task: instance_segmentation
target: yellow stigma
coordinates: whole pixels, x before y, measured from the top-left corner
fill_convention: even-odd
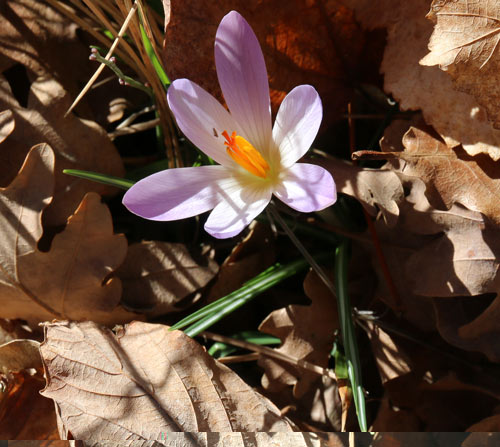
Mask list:
[[[230,137],[225,129],[222,134],[227,141],[225,143],[227,152],[235,162],[251,173],[265,179],[270,168],[268,164],[257,149],[250,143],[242,137],[238,135],[233,131]]]

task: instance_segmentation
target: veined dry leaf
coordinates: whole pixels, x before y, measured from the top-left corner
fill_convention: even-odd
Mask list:
[[[66,439],[70,431],[74,438],[96,441],[102,439],[161,440],[162,433],[173,431],[195,432],[268,431],[293,431],[293,427],[281,417],[276,407],[246,384],[231,370],[214,359],[196,342],[179,331],[170,331],[167,326],[134,322],[115,333],[91,323],[59,322],[45,325],[45,342],[40,346],[48,383],[42,394],[53,399],[58,409],[61,438]],[[202,433],[193,433],[193,437],[185,442],[186,446],[202,445]]]
[[[0,184],[6,185],[14,178],[27,153],[27,148],[39,143],[48,143],[56,153],[55,168],[55,189],[53,202],[43,220],[50,225],[63,225],[86,193],[92,191],[104,194],[116,189],[62,174],[62,169],[73,168],[100,172],[120,177],[123,173],[123,165],[118,153],[102,128],[92,121],[82,119],[72,114],[63,119],[63,117],[72,100],[62,86],[55,79],[37,78],[31,85],[26,108],[21,106],[13,96],[9,85],[4,78],[0,76],[0,109],[11,109],[15,123],[15,129],[2,144],[0,155]]]
[[[0,394],[0,439],[58,439],[54,405],[52,401],[40,395],[40,391],[43,387],[45,382],[41,374],[31,375],[23,371],[9,375],[6,386],[6,390]]]
[[[88,319],[110,323],[128,321],[135,316],[117,307],[120,299],[121,285],[119,279],[106,279],[124,259],[127,247],[125,238],[121,235],[113,235],[111,216],[106,206],[100,203],[100,197],[94,193],[89,193],[69,220],[65,230],[54,237],[50,251],[46,253],[37,250],[37,243],[42,233],[41,214],[52,198],[54,154],[48,145],[39,145],[32,149],[18,175],[8,187],[0,190],[0,227],[3,237],[0,247],[0,298],[3,318],[22,318],[32,323],[57,318]]]
[[[287,353],[298,359],[305,360],[322,367],[327,367],[329,357],[335,337],[334,333],[338,326],[338,318],[336,300],[315,273],[310,272],[304,282],[304,290],[313,303],[309,306],[293,305],[272,312],[259,326],[260,331],[277,337],[282,340],[282,345],[276,351]],[[288,385],[293,385],[294,396],[299,398],[307,392],[313,382],[317,380],[317,374],[302,369],[296,368],[291,365],[268,358],[261,358],[258,363],[265,368],[265,374],[262,379],[263,387],[275,390]]]
[[[122,302],[129,308],[146,312],[151,316],[180,311],[186,306],[178,305],[184,298],[205,286],[215,275],[218,269],[217,263],[208,256],[199,256],[194,259],[185,245],[176,243],[158,242],[145,242],[130,245],[124,262],[116,272],[123,284],[123,291]]]
[[[490,119],[496,128],[500,128],[500,86],[498,80],[498,73],[500,69],[500,3],[495,0],[480,0],[472,2],[465,0],[433,0],[428,17],[436,24],[429,43],[430,53],[419,62],[424,65],[437,65],[452,77],[457,89],[471,94],[486,110]]]
[[[404,161],[406,165],[400,169],[407,175],[414,176],[422,179],[427,185],[426,195],[430,203],[437,209],[442,208],[443,204],[449,209],[454,203],[459,203],[472,210],[480,212],[496,223],[500,225],[500,173],[496,163],[488,159],[478,157],[472,158],[463,153],[459,148],[452,148],[426,131],[412,127],[403,137],[404,152],[390,152],[382,139],[381,145],[386,157]]]
[[[361,76],[368,71],[361,68],[368,58],[362,55],[363,47],[371,41],[361,30],[354,19],[352,11],[337,1],[292,0],[287,2],[252,0],[226,0],[208,3],[201,0],[164,0],[166,23],[165,45],[163,58],[171,79],[186,77],[198,83],[203,87],[220,98],[213,54],[216,29],[223,16],[233,9],[242,14],[252,27],[260,42],[264,55],[270,80],[270,89],[272,108],[274,113],[286,94],[296,86],[302,84],[311,84],[317,89],[322,99],[324,110],[324,124],[329,125],[345,107],[351,95],[352,78]],[[189,50],[189,58],[184,57]]]
[[[472,96],[455,90],[451,78],[437,67],[421,66],[418,62],[428,53],[427,45],[433,30],[432,23],[425,17],[429,10],[429,0],[415,0],[402,2],[398,0],[346,0],[347,4],[355,8],[356,16],[362,23],[365,28],[386,27],[388,31],[387,43],[381,68],[385,76],[384,89],[395,97],[403,110],[414,110],[421,109],[426,122],[434,127],[451,148],[461,143],[469,155],[488,154],[494,160],[500,160],[500,130],[494,129],[488,121],[484,111]]]
[[[280,447],[284,446],[291,447],[346,447],[341,441],[334,442],[338,440],[337,434],[329,433],[290,432],[292,433],[276,432],[271,433],[257,432],[253,433],[247,432],[216,432],[194,433],[168,432],[159,440],[152,441],[142,440],[124,440],[116,441],[105,440],[93,441],[89,440],[79,441],[83,447],[156,447],[163,446],[182,447],[194,445],[193,438],[196,438],[196,446],[203,447]],[[328,435],[334,435],[330,437],[335,441],[329,442]],[[19,445],[19,447],[39,447],[37,446],[25,446]]]

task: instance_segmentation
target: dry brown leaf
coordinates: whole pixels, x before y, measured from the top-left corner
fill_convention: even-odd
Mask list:
[[[403,200],[404,196],[403,188],[398,175],[390,170],[385,170],[365,168],[361,168],[350,163],[337,159],[329,158],[321,161],[320,164],[331,172],[334,177],[338,192],[346,194],[358,199],[369,214],[375,216],[380,211],[386,223],[389,227],[393,227],[396,223],[399,215],[399,209],[398,204]]]
[[[335,337],[334,333],[338,326],[338,318],[336,300],[315,273],[310,272],[304,282],[304,290],[313,303],[309,306],[293,305],[272,312],[259,326],[260,331],[277,337],[282,340],[282,345],[275,350],[292,355],[301,360],[305,360],[322,367],[327,367],[329,357]],[[300,399],[310,388],[312,383],[317,380],[317,375],[306,370],[294,368],[290,365],[267,358],[263,358],[258,361],[265,369],[265,374],[262,379],[263,387],[267,389],[275,390],[288,385],[293,385],[294,396]]]
[[[72,101],[60,83],[52,79],[39,77],[31,84],[26,107],[22,107],[13,96],[9,85],[4,78],[0,76],[0,109],[11,109],[15,123],[15,129],[2,144],[0,155],[0,184],[5,185],[12,181],[31,146],[40,143],[48,143],[56,153],[55,170],[56,185],[53,202],[44,217],[46,223],[52,225],[62,225],[78,205],[86,192],[91,191],[103,194],[116,191],[116,189],[63,174],[61,170],[69,168],[96,171],[115,176],[122,176],[124,171],[120,156],[102,128],[92,121],[82,119],[72,114],[65,118],[62,117]]]
[[[188,305],[193,304],[193,299],[188,303],[181,305],[181,301],[189,295],[205,286],[216,275],[218,268],[217,263],[208,256],[193,256],[184,244],[161,242],[145,242],[130,245],[124,262],[116,272],[117,277],[121,279],[123,286],[122,302],[129,308],[146,312],[151,316],[180,311]]]
[[[6,390],[0,394],[0,439],[59,439],[57,434],[56,417],[54,409],[54,405],[52,401],[40,395],[39,391],[43,388],[45,382],[43,378],[40,374],[31,375],[24,371],[17,373],[11,374],[7,383]]]
[[[42,368],[41,360],[39,350],[40,343],[38,341],[26,339],[18,339],[0,345],[0,372],[6,374],[10,372],[33,368],[38,369]]]
[[[0,71],[4,71],[16,63],[20,63],[26,66],[31,71],[40,75],[51,73],[54,78],[61,80],[66,77],[70,77],[74,80],[78,79],[78,66],[75,66],[75,53],[81,53],[82,49],[75,45],[77,25],[68,21],[58,12],[49,7],[45,2],[39,2],[35,0],[4,0],[0,6]]]
[[[481,0],[473,2],[466,0],[433,0],[428,17],[436,24],[429,43],[430,53],[419,62],[430,66],[437,65],[451,76],[458,90],[466,92],[474,96],[487,112],[489,118],[496,128],[500,128],[500,86],[498,80],[498,72],[500,68],[500,4],[495,0]]]
[[[348,5],[354,7],[357,16],[365,28],[386,27],[388,32],[387,43],[381,68],[385,76],[384,87],[387,92],[393,95],[403,110],[416,110],[421,109],[426,122],[434,127],[451,147],[461,144],[469,155],[488,154],[494,160],[500,160],[500,130],[494,129],[488,121],[485,112],[472,96],[455,90],[451,78],[437,67],[422,66],[418,63],[428,52],[427,45],[433,30],[432,23],[425,17],[429,10],[429,0],[415,0],[403,2],[396,0],[345,0]]]
[[[13,131],[15,127],[15,123],[12,111],[8,110],[0,112],[0,143],[2,143]]]
[[[500,172],[496,163],[484,157],[471,158],[458,147],[452,149],[448,145],[426,130],[411,127],[403,138],[404,152],[391,152],[382,138],[381,145],[382,149],[385,153],[382,157],[392,158],[405,161],[404,167],[399,168],[407,175],[421,178],[427,185],[426,196],[433,207],[439,209],[444,206],[449,210],[454,203],[459,203],[472,210],[480,212],[496,223],[500,224]]]
[[[379,373],[381,377],[382,385],[388,381],[408,373],[412,370],[411,361],[404,351],[396,344],[393,337],[388,333],[368,319],[364,323],[368,329],[367,334],[372,346],[372,351],[376,361]]]
[[[124,259],[127,247],[126,239],[121,235],[114,235],[109,211],[96,193],[89,193],[69,220],[65,230],[54,237],[50,251],[45,253],[38,250],[37,243],[42,233],[41,213],[50,201],[53,185],[53,173],[54,154],[48,145],[39,145],[32,149],[15,180],[6,188],[0,190],[0,226],[3,236],[0,246],[0,281],[2,316],[6,318],[21,318],[33,323],[55,318],[90,319],[110,323],[128,321],[135,316],[118,308],[121,292],[120,280],[107,278]]]
[[[337,1],[316,2],[311,0],[293,0],[289,2],[252,0],[227,0],[207,3],[201,0],[164,1],[167,25],[163,58],[171,79],[186,77],[196,82],[209,91],[220,96],[216,74],[213,53],[216,29],[223,16],[233,9],[242,14],[252,27],[262,47],[269,75],[272,106],[274,113],[286,94],[297,85],[310,84],[316,87],[322,99],[325,114],[324,123],[329,125],[345,107],[351,94],[352,77],[358,77],[369,70],[359,69],[368,59],[362,56],[363,47],[370,41],[355,22],[352,11]],[[184,56],[189,52],[189,58]]]
[[[45,342],[40,346],[48,384],[41,394],[53,399],[58,409],[61,439],[67,439],[69,431],[74,438],[97,441],[101,439],[160,440],[162,433],[173,431],[193,432],[193,437],[183,445],[198,445],[202,432],[261,431],[293,431],[293,427],[282,417],[276,407],[246,384],[232,371],[212,358],[200,345],[180,331],[169,331],[168,326],[135,322],[120,329],[116,334],[91,322],[60,322],[45,325]]]

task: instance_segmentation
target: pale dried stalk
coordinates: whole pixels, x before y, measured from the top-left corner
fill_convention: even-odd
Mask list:
[[[86,20],[81,18],[60,0],[47,0],[49,4],[79,25],[105,46],[109,46],[110,42],[108,38],[98,32],[92,24],[94,22],[110,31],[114,36],[118,36],[117,25],[124,19],[130,21],[128,31],[136,45],[139,56],[126,40],[120,39],[120,46],[116,48],[116,38],[113,44],[115,47],[113,52],[107,52],[106,59],[115,53],[124,60],[126,64],[135,70],[139,77],[148,82],[154,93],[161,127],[163,131],[164,141],[167,152],[167,157],[170,166],[182,166],[182,160],[177,141],[176,132],[166,100],[165,91],[147,54],[144,49],[137,16],[130,18],[131,9],[139,9],[143,18],[144,28],[152,44],[154,51],[160,61],[158,48],[161,44],[162,36],[158,26],[151,27],[149,18],[148,9],[143,7],[141,0],[136,0],[133,5],[130,0],[120,0],[116,1],[106,0],[68,0],[72,5],[86,16]],[[82,91],[77,99],[79,101],[87,91]],[[101,65],[93,78],[103,70]],[[76,100],[67,114],[77,105]],[[160,19],[156,16],[156,22],[160,23]],[[86,87],[88,91],[89,82]]]
[[[272,348],[255,344],[206,331],[203,331],[200,335],[212,340],[228,344],[259,353],[259,354],[289,363],[293,365],[315,373],[319,375],[326,376],[336,381],[337,379],[335,373],[330,370],[313,364],[305,360],[300,359],[278,351]]]
[[[128,135],[148,130],[154,128],[160,124],[160,119],[155,119],[150,121],[129,125],[131,126],[124,126],[116,129],[115,131],[108,133],[108,137],[112,140],[120,136]]]
[[[106,60],[109,60],[113,53],[121,38],[127,29],[130,22],[137,9],[137,5],[135,1],[133,6],[130,10],[118,34],[108,52],[105,57]],[[106,65],[102,62],[94,74],[90,79],[77,97],[64,116],[66,116],[70,113],[83,97],[87,92],[98,77]]]

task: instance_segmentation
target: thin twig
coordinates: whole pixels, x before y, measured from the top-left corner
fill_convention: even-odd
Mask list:
[[[272,202],[267,208],[271,214],[274,219],[279,223],[287,235],[291,240],[310,265],[315,271],[325,284],[335,297],[336,295],[336,291],[335,287],[324,271],[319,265],[300,241],[289,227],[276,209]]]
[[[255,361],[259,359],[260,355],[259,353],[251,353],[249,354],[239,355],[222,357],[217,359],[220,363],[229,364],[234,363],[238,363]]]
[[[109,60],[113,53],[121,38],[125,33],[130,22],[137,9],[137,4],[135,1],[127,16],[118,34],[108,52],[105,57],[106,60]],[[87,92],[98,77],[106,65],[102,62],[94,74],[90,79],[77,97],[64,116],[66,117],[76,106],[83,97]]]
[[[330,370],[313,364],[305,360],[297,358],[268,347],[232,338],[206,331],[202,331],[199,335],[214,341],[228,344],[252,351],[268,357],[283,361],[315,373],[319,375],[326,376],[334,380],[337,380],[335,373]]]
[[[154,128],[160,123],[160,119],[158,118],[156,119],[141,123],[133,124],[129,126],[118,128],[115,131],[108,133],[108,137],[112,140],[120,136],[132,134],[140,132]]]
[[[392,278],[388,264],[385,257],[379,237],[374,224],[370,216],[364,207],[362,207],[364,217],[370,234],[372,238],[374,247],[380,264],[381,269],[393,299],[393,304],[396,309],[401,310],[402,306],[402,302],[394,282]],[[352,107],[350,102],[348,105],[348,115],[349,137],[350,151],[352,155],[355,151],[355,134],[354,121],[352,118]]]

